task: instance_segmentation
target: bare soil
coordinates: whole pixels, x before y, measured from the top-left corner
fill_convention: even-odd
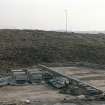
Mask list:
[[[79,99],[75,96],[70,95],[60,94],[59,91],[54,89],[50,87],[46,84],[35,84],[35,85],[17,86],[10,86],[0,87],[0,105],[105,105],[105,102],[97,101],[86,101],[77,100]],[[94,86],[95,86],[100,89],[104,91],[105,89],[105,78],[103,78],[104,76],[105,71],[103,70],[96,70],[87,68],[71,67],[54,67],[53,69],[58,72],[63,73],[65,75],[70,76],[74,76],[82,80],[84,77],[85,79],[84,81],[89,83]],[[28,104],[25,103],[27,101],[25,100],[30,100],[30,103]],[[25,102],[23,103],[25,104],[20,104],[21,102]],[[19,103],[17,104],[13,104],[14,103]],[[8,104],[11,103],[13,103],[12,104]],[[92,78],[93,77],[95,78]],[[5,103],[7,104],[4,104]]]
[[[0,102],[13,102],[11,103],[16,102],[26,102],[24,101],[29,100],[31,101],[43,103],[46,102],[52,103],[59,102],[63,101],[65,98],[65,97],[69,97],[70,99],[74,99],[74,97],[69,95],[69,96],[61,94],[56,90],[53,89],[47,86],[41,85],[39,85],[35,84],[37,85],[22,86],[11,86],[1,87],[0,90]]]

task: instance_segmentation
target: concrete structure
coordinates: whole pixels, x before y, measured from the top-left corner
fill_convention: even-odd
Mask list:
[[[14,83],[19,84],[28,84],[41,83],[42,79],[42,72],[40,71],[36,68],[37,69],[27,69],[13,70],[11,71],[12,75],[12,81],[11,79],[12,82],[10,83],[16,84]]]
[[[27,70],[23,69],[25,70],[21,69],[19,70],[14,70],[10,71],[12,72],[12,80],[17,84],[24,84],[28,82],[28,79]]]
[[[80,89],[81,91],[82,89],[81,94],[89,95],[93,96],[91,95],[96,95],[103,94],[103,91],[94,86],[91,85],[76,78],[69,76],[66,75],[56,71],[50,68],[43,65],[39,65],[39,66],[46,75],[46,71],[47,73],[50,72],[48,73],[54,75],[52,76],[56,78],[57,77],[61,77],[65,78],[69,80],[69,85],[64,87],[67,88],[64,90],[69,91],[67,90],[71,91],[76,87],[78,87],[78,91]],[[77,90],[76,88],[75,90]],[[74,88],[71,88],[72,87]]]
[[[37,69],[28,69],[28,75],[29,83],[33,83],[31,84],[37,83],[41,83],[42,79],[42,72],[40,71],[36,68]]]

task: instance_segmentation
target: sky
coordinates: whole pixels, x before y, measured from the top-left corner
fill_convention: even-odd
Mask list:
[[[0,0],[0,29],[23,29],[32,29],[51,30],[65,30],[66,28],[66,24],[65,9],[67,12],[67,23],[68,31],[105,31],[105,0]]]

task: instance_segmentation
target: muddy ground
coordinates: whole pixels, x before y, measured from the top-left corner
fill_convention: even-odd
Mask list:
[[[58,91],[59,90],[56,90],[46,85],[39,85],[35,84],[37,85],[21,86],[11,86],[1,87],[0,90],[0,105],[104,105],[105,103],[105,102],[97,101],[98,102],[94,101],[95,102],[91,101],[86,101],[80,100],[76,97],[69,95],[60,94]],[[28,103],[25,101],[29,100],[30,102]]]
[[[5,103],[13,103],[26,102],[26,100],[30,100],[30,102],[39,103],[41,104],[46,103],[56,103],[61,102],[66,98],[74,99],[74,97],[72,96],[65,95],[61,94],[56,90],[46,85],[42,85],[34,84],[36,85],[21,86],[10,86],[0,87],[0,102]]]
[[[59,93],[59,90],[53,88],[44,83],[42,84],[27,85],[23,86],[10,86],[0,87],[0,105],[105,105],[105,102],[103,101],[94,101],[80,100],[78,97],[70,95],[63,94]],[[54,70],[61,72],[64,74],[77,77],[78,78],[96,86],[99,88],[104,90],[105,89],[104,85],[105,81],[103,77],[104,77],[105,70],[98,70],[83,68],[71,67],[67,67],[61,68],[55,67]],[[29,101],[27,104],[27,100]]]

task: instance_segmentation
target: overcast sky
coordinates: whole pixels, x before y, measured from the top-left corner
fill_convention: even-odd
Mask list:
[[[0,28],[11,28],[28,29],[32,29],[59,30],[65,30],[65,9],[68,10],[68,30],[71,31],[84,31],[99,30],[97,31],[105,30],[105,0],[0,0]]]

